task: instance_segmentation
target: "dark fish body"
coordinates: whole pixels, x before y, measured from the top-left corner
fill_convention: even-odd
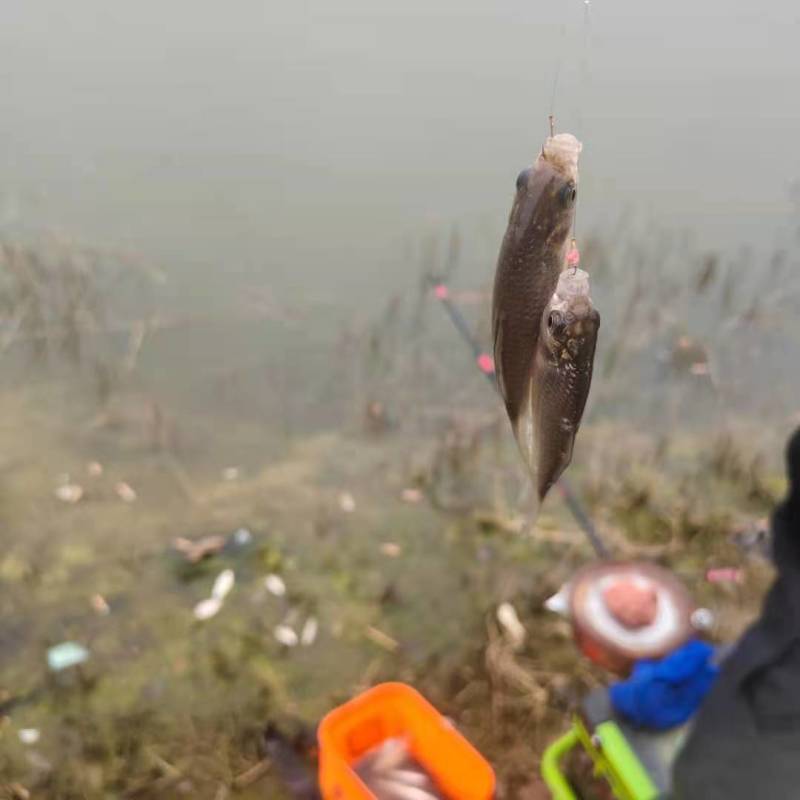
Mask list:
[[[569,133],[548,138],[533,166],[523,171],[517,179],[517,189],[497,264],[493,294],[492,317],[495,368],[498,384],[520,451],[542,497],[539,475],[540,444],[537,438],[548,427],[543,420],[534,419],[536,414],[552,411],[552,389],[548,389],[547,402],[542,407],[536,387],[538,362],[547,360],[544,353],[538,355],[540,338],[543,334],[542,320],[555,292],[566,261],[566,254],[574,221],[578,174],[577,165],[581,144]],[[574,416],[574,411],[565,410],[556,417]],[[546,375],[549,387],[556,376]],[[552,443],[548,440],[545,446],[549,454]]]
[[[520,432],[530,437],[528,451],[533,455],[529,465],[541,502],[571,461],[575,438],[580,424],[590,389],[600,317],[590,300],[588,274],[581,270],[568,268],[560,276],[556,290],[542,317],[531,387],[531,426]]]
[[[581,144],[569,134],[560,134],[548,139],[534,165],[521,173],[517,180],[517,189],[496,267],[492,309],[495,368],[500,391],[515,434],[527,403],[542,315],[555,290],[560,272],[565,266],[566,251],[574,219],[577,182],[577,159]]]

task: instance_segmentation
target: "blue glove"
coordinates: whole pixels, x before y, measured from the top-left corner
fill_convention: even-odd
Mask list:
[[[638,727],[663,730],[682,724],[690,718],[697,709],[714,682],[719,670],[711,661],[714,652],[711,646],[699,640],[692,640],[660,660],[642,660],[636,663],[629,679],[611,686],[609,691],[612,704],[616,712]]]

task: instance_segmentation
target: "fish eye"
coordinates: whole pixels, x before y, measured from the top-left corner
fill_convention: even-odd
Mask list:
[[[516,187],[517,191],[519,191],[527,186],[531,170],[530,168],[524,168],[519,174],[516,180]]]
[[[568,207],[575,202],[577,195],[577,188],[574,182],[570,181],[561,188],[560,193],[560,198],[564,206]]]

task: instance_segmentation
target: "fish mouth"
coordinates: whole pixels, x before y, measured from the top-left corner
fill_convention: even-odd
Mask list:
[[[546,139],[539,158],[547,163],[556,171],[567,179],[577,183],[578,175],[578,160],[583,145],[574,135],[567,133],[561,133]]]

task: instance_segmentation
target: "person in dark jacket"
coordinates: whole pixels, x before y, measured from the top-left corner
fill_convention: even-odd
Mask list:
[[[722,665],[718,679],[699,710],[691,733],[675,764],[673,774],[673,798],[677,800],[750,800],[756,798],[787,800],[800,797],[800,429],[791,437],[787,449],[788,493],[771,518],[772,550],[777,576],[765,600],[760,617],[745,633]]]

